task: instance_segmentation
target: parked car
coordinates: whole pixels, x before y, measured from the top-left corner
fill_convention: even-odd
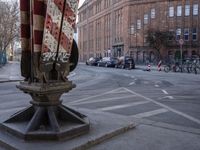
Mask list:
[[[90,58],[86,61],[86,65],[97,66],[97,64],[100,59],[101,58],[96,57],[92,57]]]
[[[114,67],[118,68],[127,69],[125,68],[130,69],[135,69],[135,63],[133,58],[129,56],[124,56],[119,58],[119,60],[118,64]]]
[[[97,66],[110,67],[115,67],[116,65],[117,63],[118,65],[118,59],[117,58],[109,57],[104,57],[99,61],[98,62]]]

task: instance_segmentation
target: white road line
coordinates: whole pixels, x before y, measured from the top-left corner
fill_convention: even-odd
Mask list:
[[[135,83],[136,82],[133,82],[129,83],[129,85],[134,85]]]
[[[101,99],[86,101],[78,103],[72,104],[70,105],[77,105],[84,104],[95,103],[107,101],[113,101],[121,99],[124,100],[122,99],[129,98],[136,97],[136,95],[127,95],[129,96],[115,97],[103,99]]]
[[[120,90],[116,91],[113,92],[108,94],[114,94],[118,93],[116,94],[125,93],[129,93],[127,91],[123,89],[124,90],[118,91]]]
[[[197,123],[200,124],[200,120],[189,115],[174,109],[168,106],[154,100],[150,98],[144,96],[128,89],[127,88],[123,88],[133,94],[138,96],[144,98],[144,99],[154,103],[160,106],[165,108],[166,109],[175,113],[192,121]]]
[[[70,78],[76,75],[76,74],[77,73],[73,72],[71,73],[66,77]]]
[[[155,87],[159,87],[160,86],[156,84]]]
[[[160,108],[162,109],[159,109],[147,112],[141,113],[135,115],[131,115],[130,117],[141,118],[148,117],[156,115],[163,113],[168,112],[168,110],[164,108]]]
[[[84,98],[74,101],[68,103],[70,104],[73,103],[71,104],[76,103],[86,101],[89,99],[94,98],[96,97],[105,95],[111,93],[120,89],[124,89],[122,88],[118,88],[107,92],[96,95]],[[63,95],[64,95],[64,94],[63,93]]]
[[[96,110],[105,111],[112,110],[124,108],[128,107],[135,106],[143,104],[149,103],[149,101],[141,101],[140,102],[126,103],[128,104],[119,105],[115,105],[115,106],[100,108]]]
[[[174,97],[172,96],[167,96],[159,98],[158,97],[159,100],[167,98],[170,99],[174,99]]]
[[[162,92],[165,94],[169,94],[167,91],[162,89]]]

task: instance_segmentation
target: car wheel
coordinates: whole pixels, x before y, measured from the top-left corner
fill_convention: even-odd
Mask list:
[[[115,64],[115,68],[118,68],[117,64],[116,66]]]
[[[106,62],[105,67],[108,67],[108,64]]]
[[[100,67],[100,64],[98,62],[97,66]]]

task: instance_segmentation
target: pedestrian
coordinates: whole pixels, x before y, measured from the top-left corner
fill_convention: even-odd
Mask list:
[[[151,65],[149,63],[147,66],[147,71],[151,71]]]

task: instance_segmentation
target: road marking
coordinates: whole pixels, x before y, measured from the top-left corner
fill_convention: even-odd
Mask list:
[[[118,109],[124,108],[128,107],[135,106],[143,104],[149,103],[149,101],[140,101],[140,102],[126,103],[128,104],[119,105],[115,105],[115,106],[100,108],[96,110],[105,111],[106,111]]]
[[[164,108],[160,108],[162,109],[159,109],[147,112],[141,113],[135,115],[131,115],[130,117],[141,118],[148,117],[156,115],[163,113],[168,112],[168,110]]]
[[[174,99],[174,97],[172,96],[164,96],[166,97],[159,98],[159,100],[167,98],[170,99]]]
[[[76,75],[76,74],[77,73],[73,72],[71,73],[66,77],[70,78]]]
[[[136,82],[133,82],[129,83],[129,85],[134,85],[135,83]]]
[[[162,89],[162,92],[165,94],[169,94],[167,91]]]
[[[156,84],[155,87],[159,87],[160,86]]]
[[[114,97],[110,98],[102,99],[94,100],[86,101],[78,103],[72,104],[70,105],[77,105],[84,104],[95,103],[107,101],[113,101],[121,99],[129,98],[136,97],[136,95],[130,95],[128,96],[118,97],[116,97],[112,98]]]
[[[150,98],[144,96],[128,89],[127,88],[123,88],[133,94],[138,96],[144,98],[144,99],[154,103],[160,106],[165,108],[166,109],[175,113],[192,121],[196,123],[200,124],[200,120],[189,115],[174,109],[168,106],[154,100]]]
[[[119,94],[124,93],[129,93],[125,90],[119,90],[121,91],[118,90],[110,93],[108,94],[117,94],[115,93]]]
[[[84,98],[74,101],[68,103],[71,104],[80,102],[87,101],[88,99],[95,98],[96,97],[105,95],[111,93],[120,89],[124,89],[120,87],[120,88],[115,89],[107,92],[96,95]],[[63,93],[63,95],[64,95],[64,94]]]
[[[131,78],[135,78],[135,76],[131,76]]]

